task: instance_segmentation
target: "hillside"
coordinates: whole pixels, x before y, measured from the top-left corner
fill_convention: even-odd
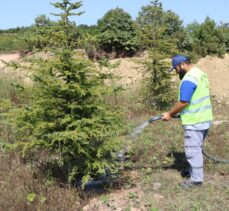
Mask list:
[[[222,58],[210,56],[207,56],[199,60],[196,65],[201,69],[208,74],[210,84],[211,94],[215,97],[220,100],[224,100],[229,98],[229,55],[227,54]],[[120,66],[116,69],[114,71],[115,74],[120,77],[119,82],[120,83],[126,85],[128,85],[133,84],[137,82],[144,76],[145,72],[143,66],[138,62],[141,62],[144,57],[136,58],[138,57],[134,58],[128,58],[118,59],[121,61]],[[113,62],[117,61],[118,60],[113,60]]]
[[[229,56],[227,53],[223,58],[208,56],[199,60],[196,65],[202,69],[203,71],[207,73],[209,78],[211,91],[211,94],[221,100],[229,98]],[[111,63],[119,62],[121,64],[116,68],[111,70],[117,77],[118,83],[124,85],[130,85],[138,82],[142,78],[143,78],[146,73],[142,64],[141,63],[144,57],[123,58],[112,60]],[[1,73],[8,75],[12,75],[12,72],[9,71],[1,61],[2,60],[7,62],[12,61],[16,61],[21,62],[19,54],[0,54],[0,68]],[[21,72],[17,74],[21,77]],[[15,70],[13,74],[15,74]]]
[[[35,208],[41,210],[62,210],[109,211],[113,210],[126,211],[146,211],[169,210],[229,210],[229,165],[215,164],[207,159],[205,159],[205,179],[206,181],[201,189],[195,189],[188,191],[182,190],[176,185],[183,179],[180,173],[186,166],[183,150],[182,129],[178,120],[173,120],[169,123],[160,121],[152,124],[144,130],[138,141],[133,146],[133,155],[131,160],[135,166],[128,166],[119,179],[113,186],[106,189],[100,189],[90,192],[83,192],[50,176],[46,176],[33,166],[27,165],[19,159],[18,155],[12,154],[6,155],[0,151],[0,210],[34,210]],[[205,146],[208,152],[229,160],[228,153],[229,145],[228,141],[229,135],[229,126],[228,122],[223,122],[218,120],[224,120],[229,121],[228,115],[229,107],[221,101],[228,99],[229,93],[229,56],[226,54],[224,58],[212,57],[208,56],[199,60],[197,66],[207,73],[209,77],[214,106],[215,118],[219,124],[215,124],[211,130]],[[139,94],[139,90],[133,89],[131,85],[139,84],[145,73],[141,61],[146,57],[125,58],[113,60],[110,63],[120,62],[119,67],[111,70],[117,77],[118,83],[123,85],[127,88],[124,94],[116,99],[126,112],[126,117],[129,120],[126,131],[130,132],[132,128],[146,120],[151,115],[155,114],[159,111],[150,111],[138,102]],[[4,63],[0,62],[0,76],[3,80],[7,74],[10,78],[14,77],[18,78],[26,83],[29,81],[26,72],[22,69],[19,71],[8,68]],[[0,55],[0,60],[2,59],[8,62],[15,61],[24,64],[24,60],[17,54],[8,54],[6,55]],[[32,201],[28,201],[28,196],[32,196],[36,197]],[[2,126],[1,130],[3,135],[6,129]],[[45,53],[40,56],[47,56]],[[103,71],[107,71],[106,67]]]
[[[221,100],[225,99],[224,100],[229,98],[229,55],[227,54],[222,58],[221,58],[209,56],[200,59],[197,64],[201,69],[207,73],[209,78],[211,90],[213,95]]]

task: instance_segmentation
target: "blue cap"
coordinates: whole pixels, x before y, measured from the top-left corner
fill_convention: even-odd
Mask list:
[[[172,58],[172,66],[169,70],[170,73],[174,68],[175,70],[175,67],[181,63],[186,61],[190,59],[182,55],[176,55],[176,56]]]

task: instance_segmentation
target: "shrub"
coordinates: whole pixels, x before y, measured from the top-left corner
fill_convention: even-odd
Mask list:
[[[112,51],[116,52],[117,56],[128,55],[132,55],[137,51],[138,47],[136,32],[135,26],[133,21],[130,15],[126,12],[119,8],[118,8],[111,10],[106,13],[103,18],[98,21],[98,26],[100,34],[99,33],[98,37],[100,48],[109,53],[113,52]]]
[[[225,41],[222,33],[219,29],[214,21],[208,17],[207,17],[204,22],[205,23],[199,24],[196,22],[193,23],[188,26],[186,30],[187,30],[187,38],[188,46],[187,50],[192,51],[202,56],[211,55],[217,55],[222,56],[226,51]]]

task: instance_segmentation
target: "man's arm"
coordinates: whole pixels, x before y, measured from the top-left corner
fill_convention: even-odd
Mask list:
[[[177,102],[175,106],[169,111],[170,116],[172,117],[179,113],[180,112],[187,106],[188,106],[189,103],[184,101],[179,101],[181,102]]]
[[[162,119],[166,121],[168,121],[174,116],[183,110],[189,103],[184,101],[179,101],[181,102],[177,102],[175,106],[168,112],[164,113]]]
[[[166,121],[170,120],[170,119],[178,113],[182,111],[190,102],[193,94],[197,86],[197,81],[193,81],[193,78],[189,79],[186,79],[186,80],[182,82],[180,89],[180,101],[176,103],[176,105],[168,112],[164,113],[162,119]]]

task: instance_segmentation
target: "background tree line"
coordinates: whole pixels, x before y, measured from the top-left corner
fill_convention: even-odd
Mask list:
[[[80,25],[73,24],[69,31],[70,35],[70,39],[75,40],[74,48],[80,48],[85,49],[90,57],[94,58],[98,54],[106,53],[106,57],[111,57],[130,56],[148,49],[151,46],[147,45],[154,39],[152,36],[154,18],[152,18],[151,10],[154,6],[151,1],[148,5],[142,7],[135,21],[129,13],[120,8],[111,9],[99,20],[96,25],[89,26],[84,24]],[[215,24],[217,23],[208,16],[203,23],[194,22],[184,27],[182,20],[177,14],[170,10],[165,11],[160,3],[161,11],[156,18],[161,31],[161,35],[163,39],[174,39],[174,44],[178,50],[187,54],[193,57],[199,57],[209,55],[216,55],[221,56],[229,51],[229,25],[226,23]],[[32,48],[41,49],[48,47],[58,47],[60,39],[63,38],[60,32],[60,28],[58,22],[52,21],[45,15],[40,15],[35,19],[35,23],[29,27],[20,27],[4,30],[0,30],[0,51],[3,52],[25,49],[32,50]]]

